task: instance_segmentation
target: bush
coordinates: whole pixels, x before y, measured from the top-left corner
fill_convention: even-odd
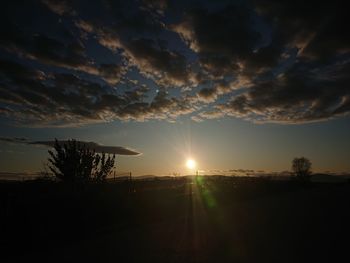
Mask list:
[[[63,181],[76,182],[99,181],[104,181],[111,172],[114,167],[115,159],[115,155],[108,155],[104,153],[100,154],[95,152],[95,150],[87,148],[86,145],[80,143],[75,140],[70,140],[66,143],[59,143],[56,138],[54,148],[55,152],[50,150],[48,152],[50,156],[49,160],[49,168],[56,178]]]

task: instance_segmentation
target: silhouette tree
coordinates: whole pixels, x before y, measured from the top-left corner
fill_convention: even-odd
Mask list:
[[[105,180],[110,173],[111,173],[115,163],[115,155],[108,155],[108,156],[104,153],[101,154],[103,155],[96,155],[94,160],[95,164],[94,167],[96,167],[94,172],[93,175],[93,179],[98,182],[100,182],[105,181]]]
[[[75,182],[98,181],[104,181],[111,172],[114,166],[115,159],[115,155],[106,155],[105,153],[99,154],[95,152],[95,150],[90,149],[75,140],[68,140],[68,142],[63,144],[58,142],[56,138],[54,148],[55,152],[50,150],[48,152],[50,156],[48,160],[49,162],[49,169],[55,176],[57,178],[63,181]]]
[[[292,162],[292,169],[296,178],[301,181],[309,181],[311,177],[311,168],[312,164],[310,160],[304,157],[299,157],[301,158],[294,158]]]

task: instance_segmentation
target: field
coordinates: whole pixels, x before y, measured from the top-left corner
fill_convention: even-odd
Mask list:
[[[258,178],[243,178],[198,176],[173,179],[158,179],[96,184],[70,185],[59,183],[33,181],[29,182],[1,182],[0,187],[1,226],[0,231],[0,262],[7,262],[187,262],[315,262],[319,261],[338,262],[350,262],[349,250],[350,218],[349,212],[350,190],[350,183],[317,183],[301,184],[291,181],[274,181]]]

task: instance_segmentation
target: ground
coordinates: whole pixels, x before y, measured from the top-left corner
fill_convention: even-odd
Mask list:
[[[0,238],[1,262],[113,262],[290,262],[314,262],[319,260],[337,262],[336,257],[342,258],[341,262],[349,262],[347,251],[349,232],[349,217],[350,183],[316,183],[302,184],[290,181],[274,181],[257,178],[204,177],[158,179],[97,184],[73,185],[38,181],[13,183],[5,182],[0,184],[1,210],[1,233]]]

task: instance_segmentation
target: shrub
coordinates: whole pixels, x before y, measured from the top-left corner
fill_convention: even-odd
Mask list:
[[[50,156],[48,160],[49,162],[49,168],[56,178],[63,181],[76,182],[99,181],[104,181],[111,172],[114,166],[115,160],[115,155],[108,155],[104,153],[100,154],[95,152],[95,150],[87,148],[85,144],[81,144],[75,140],[70,140],[66,143],[59,143],[56,138],[54,146],[54,151],[49,150],[48,152]]]

